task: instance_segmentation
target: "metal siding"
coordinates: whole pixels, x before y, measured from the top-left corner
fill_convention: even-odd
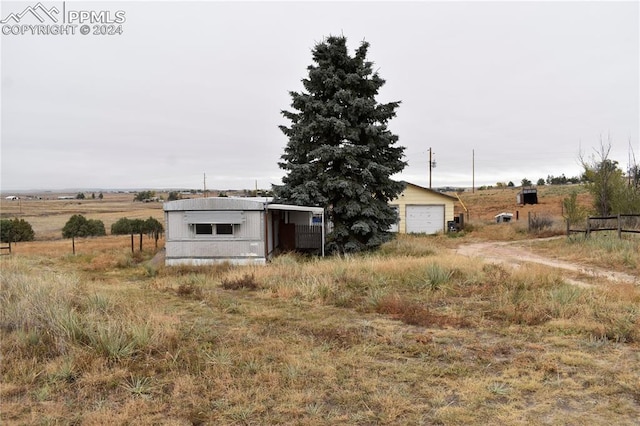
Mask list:
[[[164,203],[163,208],[166,211],[194,211],[198,210],[203,211],[230,210],[244,211],[257,210],[264,210],[265,206],[269,199],[265,198],[259,198],[255,199],[247,198],[221,197],[213,197],[209,198],[201,198],[178,200]]]
[[[263,241],[264,239],[264,233],[262,229],[263,215],[263,211],[253,211],[251,212],[245,212],[245,221],[240,227],[240,231],[241,231],[238,235],[239,238],[244,238]]]
[[[445,205],[406,205],[406,233],[422,233],[433,234],[444,231],[444,219]]]
[[[167,221],[166,234],[166,241],[177,240],[187,238],[187,234],[185,232],[185,228],[188,232],[188,228],[183,222],[183,212],[166,212]]]
[[[168,221],[166,247],[166,259],[177,258],[207,258],[264,257],[264,235],[262,231],[262,211],[251,211],[245,212],[245,222],[239,225],[234,225],[234,236],[212,236],[194,235],[188,223],[184,221],[185,212],[179,211],[168,211],[167,215]]]
[[[186,211],[184,214],[184,222],[188,224],[242,224],[244,221],[244,212],[240,211]]]
[[[260,240],[245,240],[239,241],[227,240],[223,241],[209,240],[203,240],[199,241],[193,240],[187,241],[174,241],[166,243],[166,258],[260,258],[264,257],[264,243]]]
[[[224,263],[230,263],[236,265],[266,265],[266,258],[192,258],[167,258],[165,262],[166,266],[190,265],[194,266],[219,264]]]
[[[274,213],[270,210],[267,215],[267,224],[266,222],[267,230],[267,254],[271,254],[274,248],[274,234],[273,217]]]

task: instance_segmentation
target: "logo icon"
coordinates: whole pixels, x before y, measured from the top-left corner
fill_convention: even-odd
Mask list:
[[[29,6],[20,13],[11,13],[4,19],[0,20],[0,23],[3,24],[7,23],[11,20],[13,20],[15,24],[19,24],[24,16],[29,14],[33,16],[41,23],[45,23],[45,17],[47,17],[54,23],[58,23],[58,18],[53,14],[57,15],[59,11],[55,6],[48,9],[42,5],[39,1],[35,6]]]

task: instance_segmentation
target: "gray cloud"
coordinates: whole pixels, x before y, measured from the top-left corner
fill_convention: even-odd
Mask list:
[[[380,102],[402,100],[397,118],[389,124],[406,150],[409,165],[399,178],[428,185],[427,150],[432,147],[438,165],[433,172],[433,186],[471,186],[472,149],[475,153],[476,185],[544,177],[548,174],[579,174],[577,158],[580,147],[587,153],[610,135],[615,145],[611,156],[626,166],[629,140],[640,158],[639,131],[639,7],[637,2],[551,2],[295,3],[167,2],[73,3],[74,7],[127,12],[122,36],[60,36],[2,35],[2,130],[2,189],[63,188],[201,187],[203,172],[208,175],[208,186],[222,189],[266,187],[283,176],[276,164],[287,141],[276,126],[287,123],[279,111],[290,108],[289,90],[301,90],[313,45],[328,34],[345,34],[354,49],[363,38],[371,43],[370,56],[387,82],[380,94]],[[31,3],[3,3],[1,16],[22,10]]]

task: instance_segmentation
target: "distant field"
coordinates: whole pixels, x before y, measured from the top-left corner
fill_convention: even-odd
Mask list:
[[[161,221],[164,220],[161,202],[146,203],[133,201],[134,194],[106,193],[103,199],[65,200],[57,200],[57,194],[48,193],[40,195],[44,199],[23,199],[15,201],[11,201],[4,199],[0,200],[0,212],[3,218],[19,217],[27,221],[32,225],[36,235],[36,240],[50,240],[62,238],[61,231],[68,219],[75,214],[82,214],[88,219],[102,220],[108,233],[111,226],[114,222],[123,217],[145,219],[151,216]]]

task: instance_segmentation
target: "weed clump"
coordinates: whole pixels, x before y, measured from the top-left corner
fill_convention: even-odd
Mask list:
[[[245,273],[240,277],[224,278],[221,283],[221,288],[229,290],[239,290],[243,289],[255,291],[261,288],[261,286],[256,280],[254,274]]]
[[[436,326],[440,327],[451,326],[458,326],[463,325],[457,318],[453,318],[446,315],[438,314],[433,312],[425,305],[421,303],[403,298],[398,295],[387,295],[381,299],[376,307],[376,312],[389,315],[409,325],[426,326]]]
[[[437,290],[450,281],[452,277],[454,272],[436,263],[432,263],[426,268],[424,280],[425,285],[432,290]]]
[[[203,292],[202,288],[190,282],[186,283],[182,283],[177,287],[176,293],[180,296],[186,297],[190,297],[199,300],[203,299]]]
[[[554,223],[552,218],[547,215],[542,215],[534,214],[529,218],[529,222],[528,224],[529,228],[529,232],[533,233],[538,234],[548,229],[551,229]]]

